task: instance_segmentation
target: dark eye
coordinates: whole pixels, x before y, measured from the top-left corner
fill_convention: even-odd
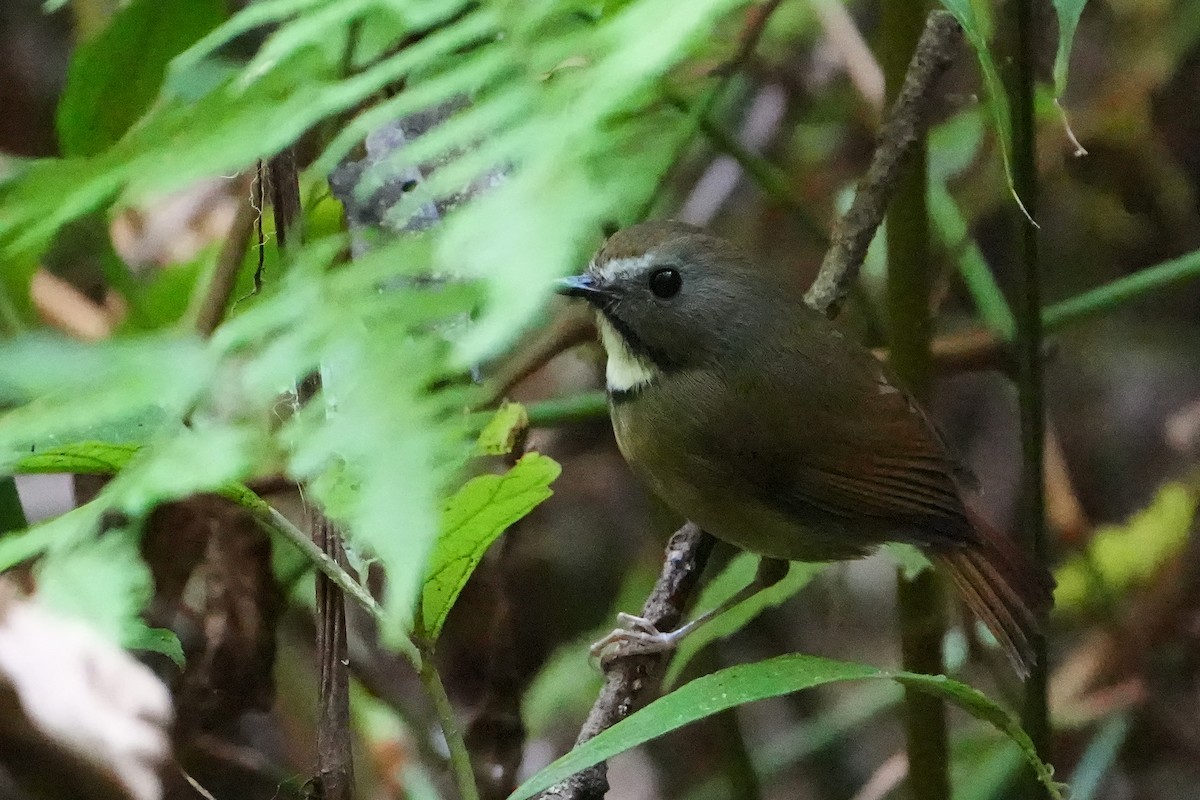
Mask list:
[[[649,285],[653,294],[662,299],[669,299],[678,293],[682,286],[682,279],[677,269],[668,267],[655,270],[650,276]]]

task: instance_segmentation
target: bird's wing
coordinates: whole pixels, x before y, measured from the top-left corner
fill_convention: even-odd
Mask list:
[[[970,530],[955,477],[959,470],[933,425],[905,392],[896,387],[883,365],[868,352],[839,342],[826,353],[767,353],[750,368],[736,370],[727,377],[734,389],[723,415],[731,419],[731,434],[713,445],[726,453],[713,455],[756,465],[747,478],[761,501],[786,514],[811,518],[815,512],[894,529],[893,537],[924,546],[951,546],[961,543]],[[823,380],[831,370],[818,370],[813,381],[815,363],[798,366],[794,358],[837,360],[836,379]]]

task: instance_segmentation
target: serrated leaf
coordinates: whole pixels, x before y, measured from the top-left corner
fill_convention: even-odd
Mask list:
[[[0,537],[0,571],[51,550],[64,551],[96,534],[102,514],[111,509],[137,519],[161,502],[211,490],[260,516],[269,512],[269,506],[245,486],[231,480],[254,472],[256,463],[273,449],[254,431],[220,428],[205,430],[185,429],[174,437],[157,442],[152,446],[86,442],[52,448],[16,459],[16,472],[43,473],[73,472],[81,474],[116,474],[93,501],[25,531]]]
[[[1055,605],[1062,609],[1078,609],[1121,593],[1156,573],[1162,565],[1182,551],[1186,543],[1196,516],[1198,501],[1197,493],[1181,483],[1168,483],[1160,489],[1151,505],[1133,516],[1123,525],[1109,525],[1098,528],[1088,544],[1086,553],[1074,556],[1056,572]]]
[[[451,608],[477,565],[492,542],[511,525],[522,518],[552,494],[549,486],[562,470],[556,461],[539,453],[526,453],[505,475],[486,475],[473,478],[447,501],[443,511],[442,530],[431,558],[421,603],[424,632],[431,642],[436,640]]]
[[[735,666],[694,680],[636,712],[554,762],[523,783],[507,800],[524,800],[587,767],[688,724],[736,706],[826,684],[854,680],[892,680],[952,702],[973,716],[994,726],[1016,744],[1052,798],[1062,800],[1062,794],[1049,766],[1038,757],[1032,743],[1013,716],[977,690],[944,677],[885,671],[866,665],[835,661],[801,654],[791,654],[755,663]]]
[[[528,416],[524,406],[520,403],[504,402],[484,427],[477,440],[477,451],[484,455],[504,455],[510,453],[515,445],[515,441],[519,431],[528,427],[529,423]]]
[[[115,143],[146,110],[157,95],[170,60],[219,24],[225,17],[225,3],[220,0],[134,0],[118,11],[99,35],[80,45],[72,59],[63,96],[58,108],[57,127],[62,153],[67,156],[86,156],[101,152]]]

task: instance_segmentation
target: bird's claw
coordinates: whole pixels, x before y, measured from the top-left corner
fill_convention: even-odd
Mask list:
[[[669,652],[677,648],[680,637],[680,631],[662,632],[650,621],[642,617],[625,613],[618,613],[619,626],[602,638],[592,644],[589,651],[592,657],[600,659],[602,665],[608,662],[611,658],[635,655],[648,655]]]

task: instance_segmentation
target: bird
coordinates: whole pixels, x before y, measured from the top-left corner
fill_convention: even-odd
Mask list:
[[[1053,602],[1053,581],[1048,571],[1010,538],[989,525],[967,502],[972,481],[926,413],[880,359],[805,301],[800,286],[781,271],[765,268],[731,242],[679,221],[661,220],[633,225],[609,236],[582,274],[562,279],[558,291],[591,304],[606,357],[605,376],[611,420],[618,448],[636,475],[674,511],[717,538],[766,559],[824,562],[862,558],[889,541],[914,545],[949,578],[968,607],[990,630],[1022,678],[1035,662],[1034,640]],[[638,639],[650,649],[673,647],[695,624],[662,634],[638,617],[621,615],[623,629],[596,644]]]

